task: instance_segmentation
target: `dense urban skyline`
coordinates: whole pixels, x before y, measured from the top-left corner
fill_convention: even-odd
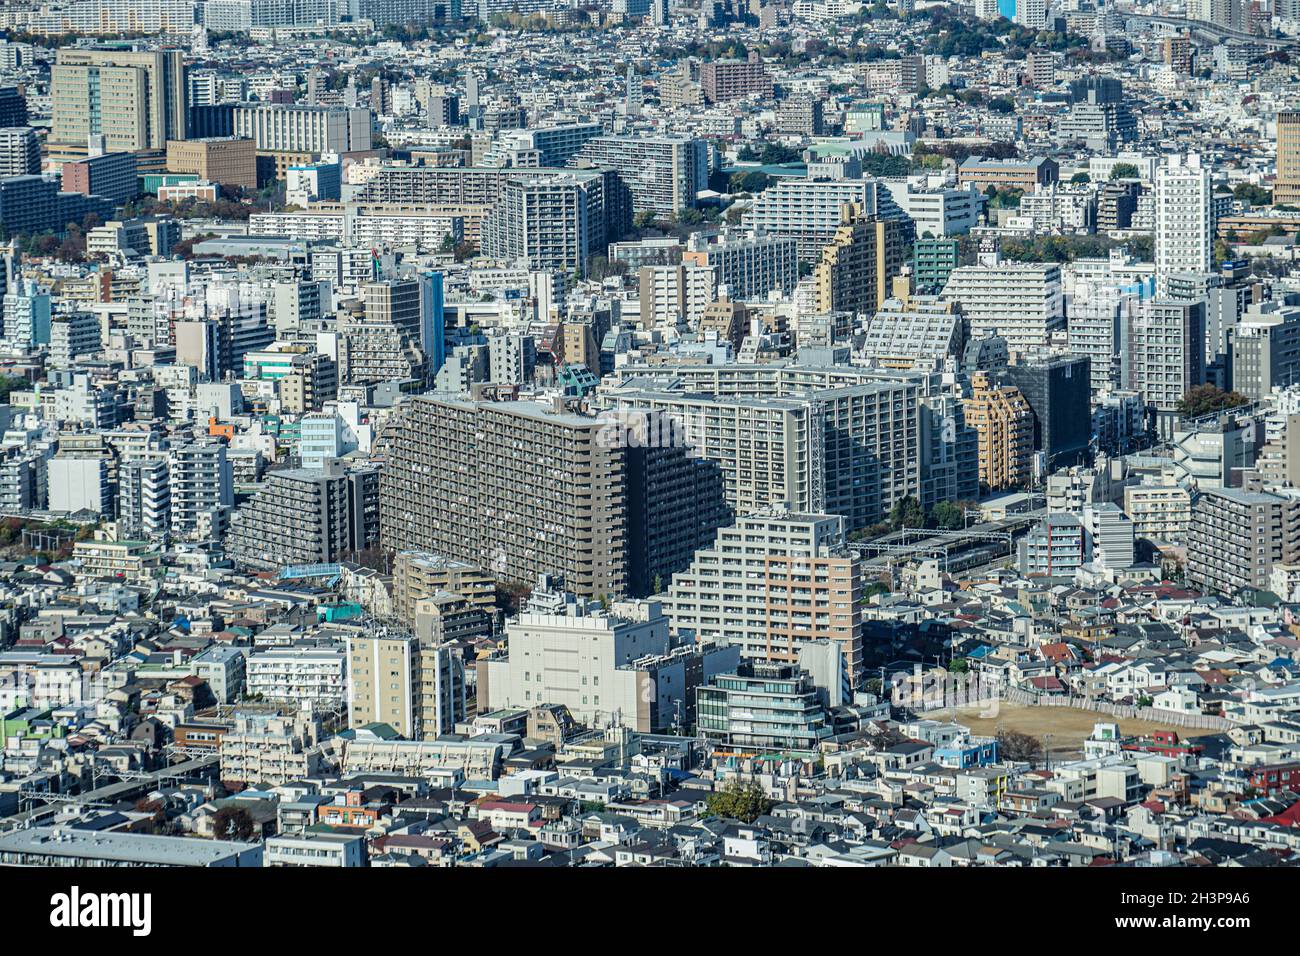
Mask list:
[[[0,866],[322,867],[1259,867],[1295,864],[1300,803],[1300,12],[1297,1],[849,0],[56,0],[0,6]]]

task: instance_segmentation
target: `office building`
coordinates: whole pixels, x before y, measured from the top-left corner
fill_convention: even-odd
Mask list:
[[[116,153],[152,149],[164,149],[169,140],[185,138],[187,106],[182,50],[138,51],[66,47],[59,50],[51,75],[51,93],[53,121],[50,143],[85,150],[91,137],[103,136],[105,148]]]
[[[0,88],[0,128],[19,128],[26,127],[28,122],[28,111],[25,97],[17,87],[10,86]],[[11,68],[18,66],[14,64]]]
[[[1231,354],[1231,388],[1255,402],[1269,396],[1274,388],[1285,388],[1300,382],[1300,307],[1268,304],[1246,313],[1229,335]]]
[[[1091,438],[1090,396],[1091,392],[1090,360],[1086,355],[1022,355],[1019,361],[998,371],[996,377],[998,382],[1015,385],[1034,414],[1034,449],[1042,454],[1044,467],[1049,471],[1084,463],[1091,457],[1089,445]]]
[[[507,628],[508,656],[492,658],[478,663],[479,691],[482,709],[529,708],[552,704],[566,707],[574,719],[594,728],[621,727],[644,733],[668,733],[689,725],[689,698],[694,688],[718,673],[735,668],[740,658],[735,650],[675,641],[661,605],[657,600],[616,602],[604,610],[596,603],[539,586],[526,609]]]
[[[102,154],[63,164],[61,175],[63,192],[103,197],[119,205],[136,198],[139,193],[136,156],[128,151]]]
[[[731,750],[744,751],[818,754],[822,742],[834,735],[813,677],[796,665],[746,660],[734,673],[721,675],[697,690],[697,731],[706,739]]]
[[[254,190],[258,187],[255,142],[251,139],[232,137],[218,137],[168,141],[166,167],[169,172],[196,174],[201,180],[229,187]]]

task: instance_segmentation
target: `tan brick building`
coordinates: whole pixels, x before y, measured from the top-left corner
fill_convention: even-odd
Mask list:
[[[205,180],[223,185],[253,190],[257,188],[257,170],[255,144],[251,139],[228,137],[190,140],[172,140],[167,143],[167,171],[177,173],[195,173]]]

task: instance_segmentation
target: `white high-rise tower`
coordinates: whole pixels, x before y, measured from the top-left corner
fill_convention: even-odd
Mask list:
[[[1210,173],[1197,154],[1169,156],[1157,171],[1155,186],[1155,254],[1157,293],[1163,295],[1170,274],[1189,272],[1202,274],[1212,268],[1213,228]]]

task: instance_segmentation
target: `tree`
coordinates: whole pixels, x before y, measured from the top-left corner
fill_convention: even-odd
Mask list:
[[[1021,732],[1009,730],[999,730],[996,737],[999,747],[1000,756],[1004,759],[1014,761],[1024,761],[1032,763],[1042,756],[1044,752],[1043,743],[1037,738]]]
[[[931,511],[931,519],[941,530],[961,530],[965,524],[965,517],[964,508],[959,504],[945,500],[937,503]]]
[[[756,782],[742,782],[736,779],[721,788],[710,793],[706,799],[706,813],[710,816],[732,818],[748,824],[769,811],[774,803],[768,799],[761,785]]]
[[[964,674],[969,672],[969,665],[967,659],[960,657],[956,657],[950,663],[948,669],[950,673],[959,674]]]
[[[31,383],[27,379],[6,375],[0,374],[0,403],[6,403],[11,392],[15,390],[25,389],[29,387]]]
[[[1247,183],[1241,183],[1234,188],[1233,195],[1236,200],[1248,202],[1251,206],[1269,205],[1272,201],[1272,192],[1265,188]]]
[[[928,523],[926,513],[918,500],[911,496],[906,496],[893,506],[889,514],[889,522],[893,530],[899,530],[905,528],[924,528]]]
[[[1110,177],[1112,181],[1124,179],[1136,179],[1140,178],[1140,172],[1137,166],[1131,163],[1123,162],[1115,165],[1112,169]]]
[[[1178,404],[1178,412],[1187,418],[1194,418],[1249,404],[1250,400],[1246,396],[1234,391],[1226,392],[1214,385],[1209,383],[1191,387]]]
[[[232,840],[242,842],[248,841],[254,836],[255,826],[251,816],[247,810],[241,807],[227,807],[219,808],[213,816],[214,838],[221,840]]]
[[[1091,179],[1089,173],[1081,171],[1074,174],[1071,179],[1070,182],[1077,185],[1090,183]]]
[[[770,177],[761,171],[751,170],[732,174],[728,182],[728,191],[734,193],[750,193],[761,192],[769,186]]]

